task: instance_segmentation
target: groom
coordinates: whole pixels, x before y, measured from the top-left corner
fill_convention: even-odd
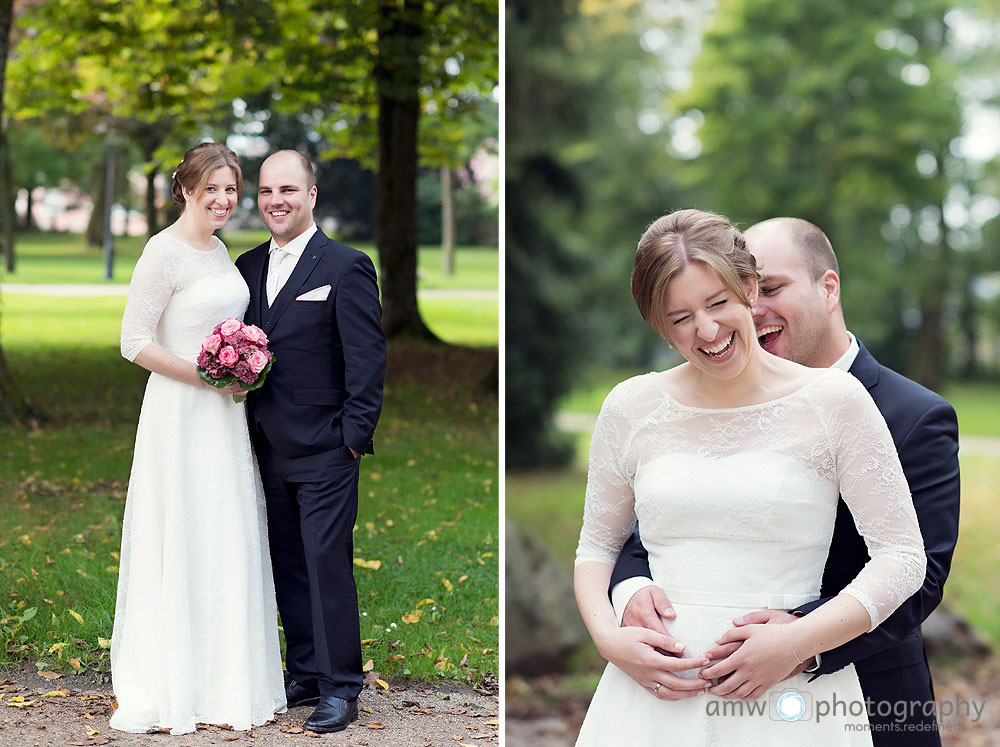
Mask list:
[[[801,219],[776,218],[752,226],[743,233],[749,250],[755,256],[763,276],[754,319],[762,348],[779,356],[812,367],[838,367],[849,371],[865,385],[888,425],[908,482],[925,545],[927,569],[923,587],[875,630],[815,658],[785,676],[805,671],[819,677],[854,663],[868,706],[874,745],[941,745],[933,710],[933,691],[919,626],[941,600],[958,532],[959,479],[957,418],[952,407],[939,396],[882,365],[847,331],[840,305],[839,270],[830,242],[819,228]],[[647,558],[636,531],[624,547],[612,577],[612,601],[625,626],[640,626],[666,633],[659,616],[671,617],[675,614],[662,590],[650,582]],[[781,624],[795,619],[792,614],[806,614],[846,587],[870,557],[845,504],[840,501],[819,600],[791,612],[772,610],[747,614],[739,624]],[[716,662],[702,671],[703,678],[727,677],[708,692],[730,698],[742,698],[755,687],[776,685],[756,677],[753,656],[740,651],[738,626],[723,636],[724,643],[706,653]],[[630,675],[667,680],[657,696],[675,700],[699,692],[665,674],[630,667]],[[644,650],[635,657],[649,656]]]
[[[363,681],[357,595],[353,574],[352,534],[357,514],[360,454],[372,453],[372,439],[381,408],[386,354],[375,269],[368,255],[329,239],[313,222],[317,191],[311,162],[297,151],[283,150],[269,156],[260,167],[258,209],[273,238],[235,260],[251,292],[245,321],[263,328],[276,359],[264,386],[248,396],[248,417],[266,498],[269,540],[277,602],[286,639],[287,706],[317,705],[304,726],[315,732],[340,731],[357,718],[357,699]]]

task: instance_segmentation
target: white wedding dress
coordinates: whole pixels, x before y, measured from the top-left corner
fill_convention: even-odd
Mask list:
[[[176,735],[194,731],[197,723],[227,724],[242,731],[264,723],[286,708],[263,493],[250,444],[244,407],[230,396],[152,373],[149,377],[140,414],[124,518],[117,599],[111,653],[113,685],[118,704],[110,726],[126,732],[144,732],[153,727],[168,728]],[[149,240],[136,266],[123,319],[121,342],[123,356],[131,361],[152,340],[186,361],[195,362],[203,338],[225,317],[241,319],[249,300],[248,288],[217,237],[213,251],[199,251],[162,232]]]
[[[637,518],[653,581],[663,588],[675,607],[676,619],[664,621],[669,631],[686,646],[684,657],[701,656],[744,612],[768,608],[789,609],[818,598],[832,535],[839,491],[843,496],[868,547],[871,560],[844,591],[865,605],[874,628],[922,585],[925,563],[922,541],[908,489],[886,424],[864,387],[850,374],[830,368],[819,372],[801,389],[772,402],[731,409],[703,409],[679,404],[662,388],[663,373],[646,374],[619,384],[606,399],[593,436],[584,519],[576,560],[614,564]],[[862,694],[853,665],[810,682],[807,673],[780,683],[759,700],[743,702],[706,695],[674,702],[659,699],[609,663],[594,696],[576,744],[597,747],[661,745],[871,745]],[[789,689],[798,694],[779,703],[779,696]],[[695,669],[681,676],[698,676]]]

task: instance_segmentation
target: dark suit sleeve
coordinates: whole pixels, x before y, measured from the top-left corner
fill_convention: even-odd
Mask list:
[[[609,595],[612,588],[622,581],[634,577],[642,577],[651,578],[648,560],[648,553],[642,543],[640,538],[638,525],[628,539],[622,549],[612,573],[609,589]]]
[[[338,283],[335,311],[338,329],[343,347],[346,397],[343,407],[342,428],[344,443],[360,454],[370,451],[370,446],[381,409],[386,357],[385,339],[381,324],[381,314],[375,268],[368,255],[360,254],[347,265]]]
[[[958,454],[958,425],[954,409],[944,401],[926,411],[900,443],[898,449],[901,463],[908,482],[924,543],[927,560],[926,575],[922,587],[874,630],[823,654],[817,674],[829,673],[866,658],[900,642],[922,623],[941,601],[958,533],[960,486]],[[798,608],[807,613],[829,599],[828,597]]]

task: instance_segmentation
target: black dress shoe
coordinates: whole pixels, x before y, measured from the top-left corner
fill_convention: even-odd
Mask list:
[[[334,696],[322,696],[317,707],[313,713],[304,723],[304,728],[319,733],[326,733],[339,731],[344,729],[352,722],[358,719],[357,699],[347,700]]]
[[[294,680],[290,679],[285,686],[286,704],[289,709],[302,706],[316,705],[320,700],[320,694],[317,688],[308,688]]]

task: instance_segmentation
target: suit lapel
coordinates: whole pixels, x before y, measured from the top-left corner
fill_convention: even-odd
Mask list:
[[[266,306],[266,271],[268,264],[268,244],[264,244],[257,248],[257,264],[251,275],[255,287],[251,287],[251,308],[252,318],[250,322],[261,328],[264,316],[263,312]]]
[[[317,230],[304,249],[287,281],[278,294],[270,308],[263,313],[265,333],[269,333],[273,328],[321,260],[325,250],[327,238],[321,231]],[[266,295],[262,279],[261,291],[262,311],[266,303]]]
[[[879,364],[858,339],[859,350],[854,362],[848,371],[853,375],[870,391],[878,384],[879,378]]]

